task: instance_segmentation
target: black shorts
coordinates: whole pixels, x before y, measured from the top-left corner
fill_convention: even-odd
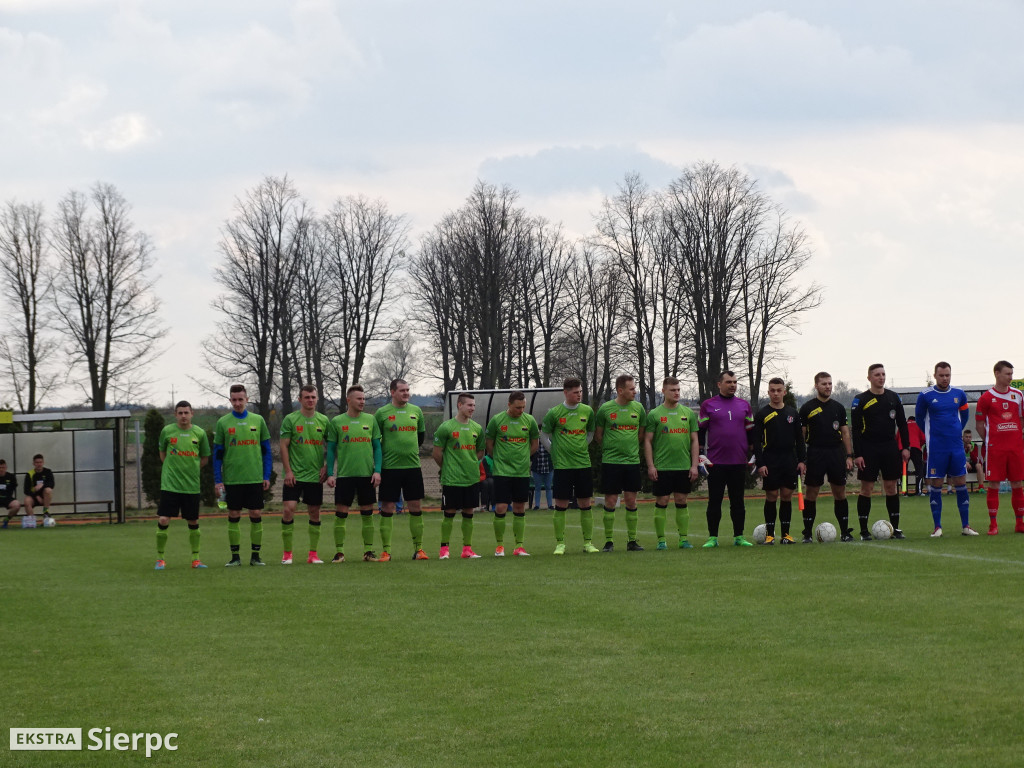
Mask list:
[[[294,486],[283,485],[282,501],[292,501],[305,503],[308,506],[320,507],[323,502],[323,484],[318,482],[310,482],[296,481]]]
[[[899,480],[902,476],[902,458],[896,442],[874,444],[866,443],[861,454],[865,462],[864,469],[859,471],[858,477],[861,481],[872,482],[876,481],[880,472],[884,481],[892,481]]]
[[[229,511],[253,510],[262,510],[264,506],[264,492],[262,483],[250,483],[246,484],[225,485],[226,506]]]
[[[172,518],[180,516],[186,521],[196,521],[199,517],[201,494],[188,494],[161,490],[158,508],[158,516]]]
[[[480,484],[478,483],[471,486],[442,486],[442,494],[441,505],[443,511],[456,510],[472,509],[479,506],[480,490]]]
[[[530,500],[530,477],[511,477],[494,475],[494,498],[496,502],[504,504],[510,501],[514,503],[524,503]]]
[[[639,492],[642,487],[642,478],[640,464],[630,465],[602,463],[601,470],[601,482],[603,494],[618,494],[622,492]]]
[[[762,490],[772,491],[784,488],[792,490],[796,488],[797,482],[797,459],[793,456],[777,457],[766,454],[765,459],[768,475],[762,479]]]
[[[8,509],[12,503],[13,504],[16,499],[12,498],[6,498],[4,499],[0,499],[0,509]]]
[[[351,507],[353,500],[357,500],[359,507],[372,507],[376,500],[375,490],[372,483],[372,477],[337,477],[334,497],[336,506]]]
[[[689,476],[689,470],[658,470],[658,479],[653,482],[652,492],[657,497],[661,497],[676,493],[689,494],[692,489],[691,482]]]
[[[809,445],[807,450],[806,471],[806,483],[808,487],[821,487],[827,475],[830,486],[845,486],[847,481],[846,456],[845,446],[841,444],[831,447],[826,447]]]
[[[404,469],[383,469],[381,473],[381,481],[379,495],[381,502],[398,502],[401,497],[406,501],[415,501],[424,499],[424,485],[422,472],[420,468],[408,468]]]
[[[593,497],[593,476],[590,468],[557,469],[556,467],[552,484],[552,491],[554,499],[568,500]]]

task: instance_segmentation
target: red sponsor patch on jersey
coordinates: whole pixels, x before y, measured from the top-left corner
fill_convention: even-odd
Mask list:
[[[228,429],[228,433],[231,434],[235,434],[236,430],[233,426]]]
[[[170,439],[170,443],[176,445],[177,443],[177,439],[178,438],[174,437]]]
[[[566,424],[566,418],[562,417],[560,418],[559,419],[559,424]]]
[[[663,416],[661,417],[660,418],[660,422],[663,423],[667,423],[668,420],[667,417]]]
[[[503,432],[507,432],[508,430],[508,429],[507,425],[502,425],[501,427],[501,431]]]
[[[615,413],[611,413],[610,415],[610,419],[612,420],[616,420],[617,418],[617,414]]]
[[[457,438],[458,438],[460,433],[457,431],[456,431],[452,433],[452,437]]]
[[[303,432],[303,426],[301,425],[297,425],[296,428],[296,432],[300,432],[299,433]]]
[[[347,425],[343,425],[342,427],[342,431],[345,432],[349,431],[349,426]]]
[[[395,421],[395,415],[389,415],[388,418],[389,421]]]

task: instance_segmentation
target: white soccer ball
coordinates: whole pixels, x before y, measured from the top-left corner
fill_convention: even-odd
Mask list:
[[[873,537],[877,540],[885,540],[890,539],[893,534],[893,527],[889,521],[884,519],[876,521],[872,526],[871,531]]]
[[[764,524],[760,524],[754,528],[752,535],[753,541],[757,544],[764,544],[767,536],[767,526]]]
[[[44,527],[55,527],[57,521],[52,517],[44,517],[43,524]]]
[[[835,526],[829,522],[823,522],[815,527],[815,537],[818,542],[823,543],[830,543],[835,541],[837,537],[837,532]]]
[[[34,515],[26,515],[22,518],[21,527],[24,529],[33,529],[37,527],[37,523],[36,519]]]

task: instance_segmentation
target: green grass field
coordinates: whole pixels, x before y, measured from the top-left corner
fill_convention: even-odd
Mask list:
[[[3,593],[0,712],[7,727],[98,727],[120,732],[177,732],[179,749],[152,756],[129,752],[0,752],[0,765],[349,766],[1017,766],[1024,752],[1022,655],[1024,536],[1014,535],[1005,495],[1002,536],[959,537],[952,498],[946,500],[947,537],[934,541],[925,500],[904,500],[905,541],[655,552],[650,505],[641,506],[642,553],[582,554],[577,512],[569,511],[569,555],[554,558],[550,515],[530,513],[526,542],[533,558],[495,560],[490,515],[479,516],[474,539],[481,561],[436,560],[440,515],[426,516],[429,562],[412,562],[406,516],[395,520],[396,560],[389,564],[359,562],[359,520],[349,520],[348,564],[280,567],[279,518],[265,518],[265,568],[227,569],[227,530],[222,518],[203,523],[204,572],[189,569],[185,525],[172,522],[167,571],[154,572],[154,522],[0,531],[0,571]],[[704,541],[703,503],[693,503],[692,539]],[[749,500],[747,530],[760,520],[760,501]],[[295,535],[296,554],[304,550],[306,531],[301,517]],[[322,536],[321,557],[333,552],[329,521]],[[617,545],[625,548],[621,514]],[[243,520],[243,554],[249,537]],[[457,522],[453,545],[462,544]]]

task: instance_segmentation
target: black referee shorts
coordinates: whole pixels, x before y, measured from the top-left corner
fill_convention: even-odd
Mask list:
[[[864,460],[864,469],[859,471],[858,478],[862,481],[875,483],[880,473],[884,481],[892,481],[899,480],[902,476],[902,459],[897,444],[895,440],[885,443],[865,443],[861,455]]]
[[[835,446],[826,447],[809,445],[807,450],[806,473],[806,483],[808,487],[818,487],[822,486],[827,475],[829,485],[834,486],[845,486],[847,482],[846,455],[845,445],[840,444]]]

